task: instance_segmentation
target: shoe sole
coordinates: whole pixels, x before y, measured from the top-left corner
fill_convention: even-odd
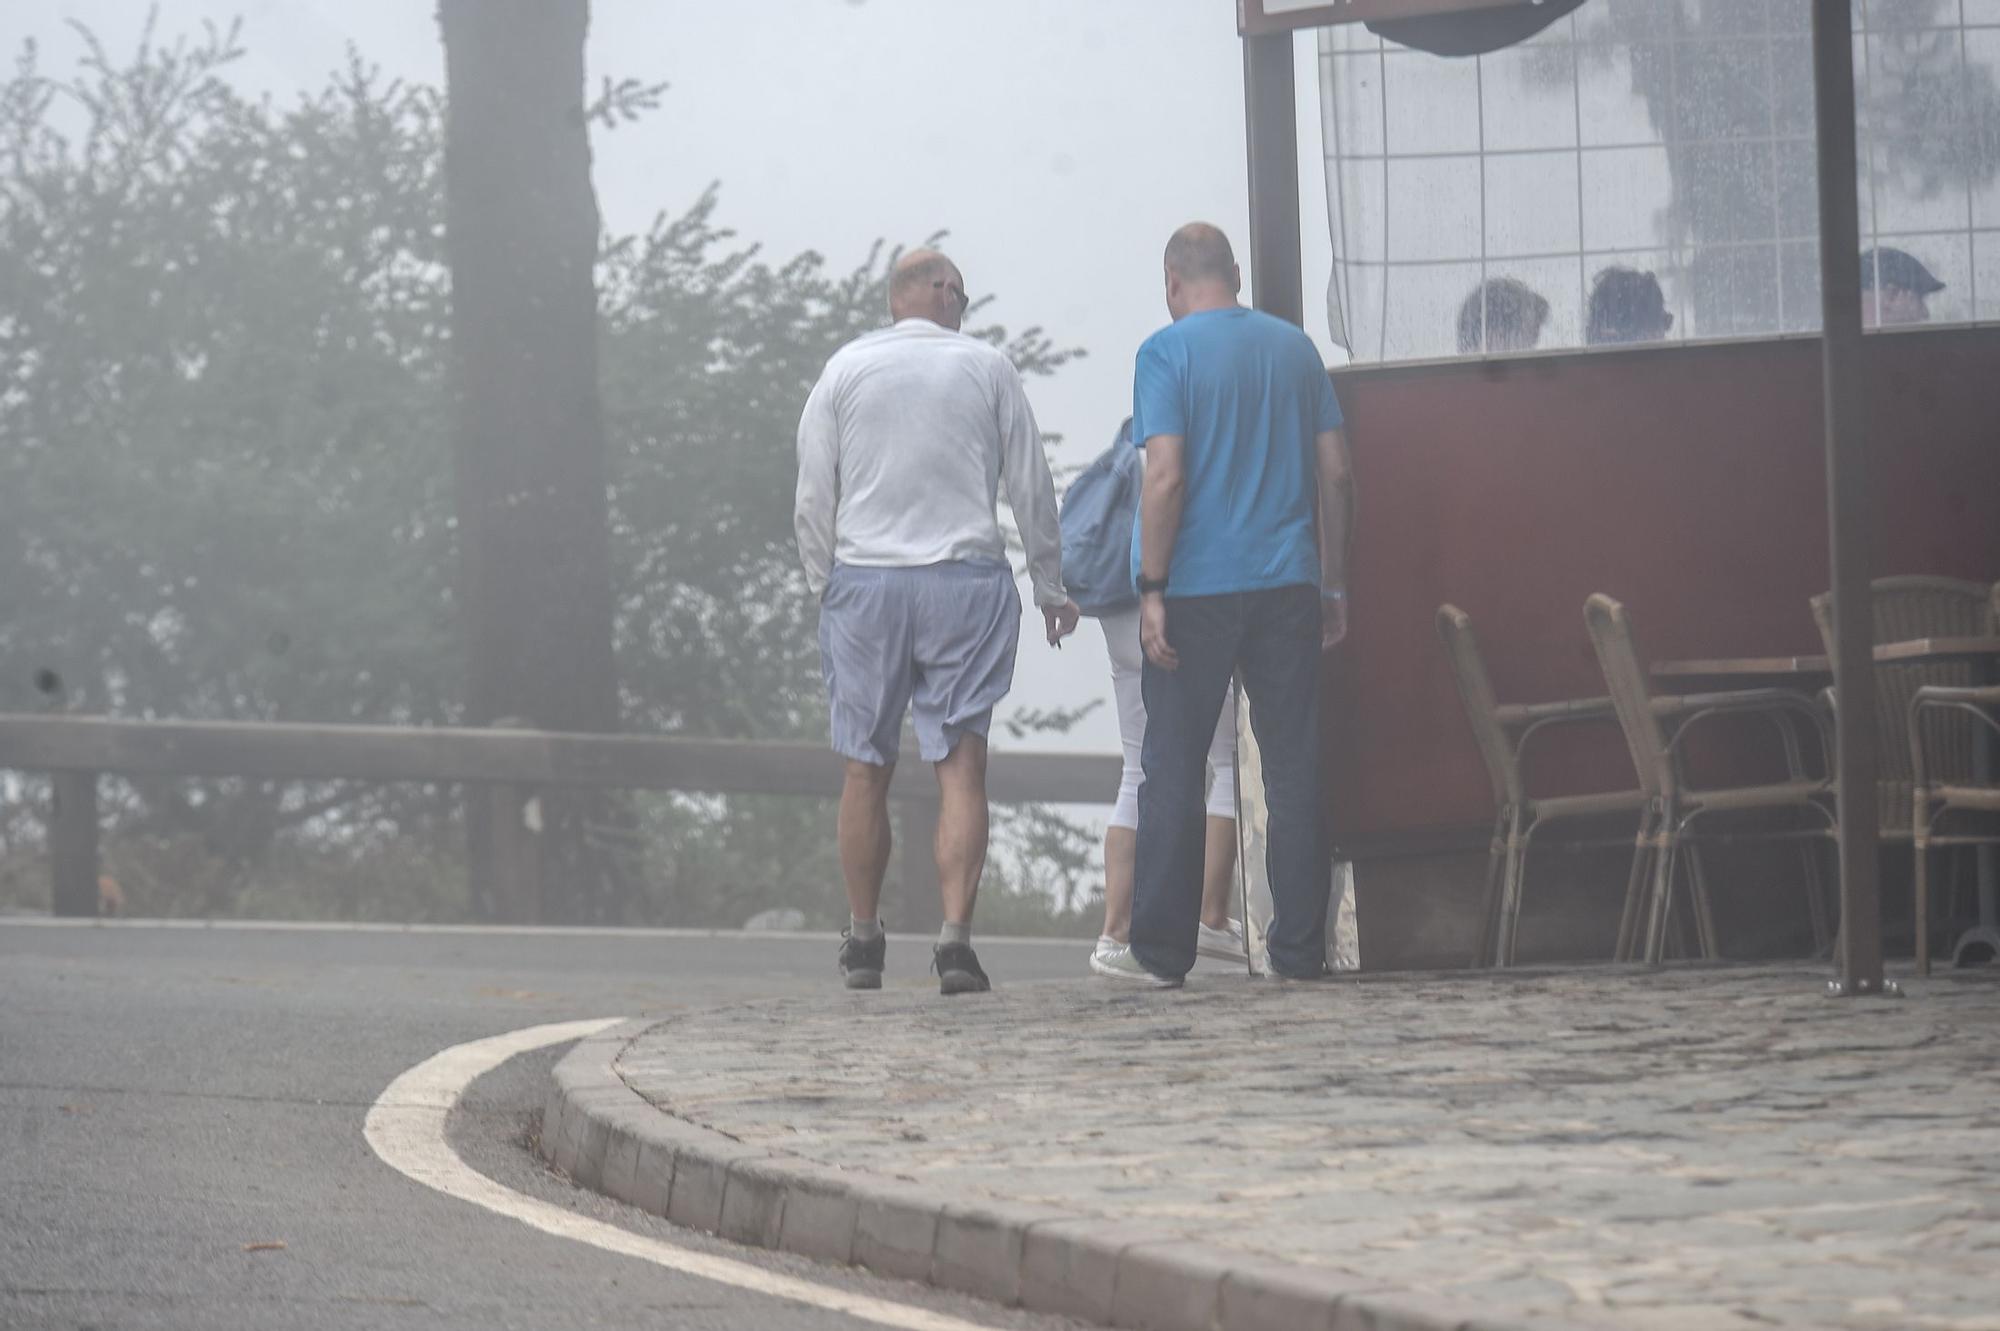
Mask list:
[[[940,992],[944,995],[990,992],[990,983],[969,972],[957,971],[946,971],[940,975]]]
[[[846,988],[853,990],[879,990],[882,986],[882,972],[873,970],[856,970],[844,972],[844,983]]]
[[[1100,977],[1123,983],[1165,989],[1183,988],[1184,981],[1172,979],[1147,972],[1143,976],[1135,975],[1103,963],[1094,954],[1091,959],[1091,970]]]
[[[1215,945],[1201,944],[1197,946],[1197,953],[1200,957],[1239,964],[1247,964],[1248,958],[1246,952],[1240,949],[1227,948]]]

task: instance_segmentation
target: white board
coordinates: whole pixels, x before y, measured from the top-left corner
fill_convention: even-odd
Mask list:
[[[1236,887],[1245,927],[1250,973],[1269,975],[1267,936],[1273,910],[1266,858],[1268,815],[1259,751],[1251,724],[1248,697],[1240,685],[1233,692],[1236,708],[1237,841]],[[1334,861],[1327,889],[1332,896],[1327,937],[1327,964],[1334,969],[1349,970],[1359,969],[1359,938],[1351,862]]]

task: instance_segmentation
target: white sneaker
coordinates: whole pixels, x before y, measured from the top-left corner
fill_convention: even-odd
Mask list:
[[[1106,934],[1099,937],[1094,947],[1090,962],[1091,969],[1096,972],[1101,958],[1106,958],[1116,951],[1128,945],[1120,943],[1114,938]]]
[[[1230,919],[1225,929],[1216,929],[1203,924],[1199,926],[1197,952],[1199,956],[1246,965],[1248,958],[1244,928],[1241,921]]]
[[[1108,938],[1100,938],[1089,962],[1092,972],[1109,979],[1142,984],[1158,988],[1181,988],[1184,981],[1156,975],[1145,968],[1132,953],[1130,946]]]

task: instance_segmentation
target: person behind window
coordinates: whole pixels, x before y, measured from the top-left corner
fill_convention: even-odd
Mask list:
[[[1536,347],[1551,310],[1547,300],[1517,279],[1504,277],[1487,279],[1466,297],[1459,310],[1457,344],[1460,355],[1527,351]]]
[[[1590,294],[1586,335],[1588,345],[1644,343],[1664,339],[1673,325],[1673,316],[1667,309],[1660,284],[1654,273],[1613,266],[1598,273]]]
[[[1878,247],[1861,254],[1861,284],[1864,326],[1870,327],[1915,325],[1929,322],[1928,298],[1946,286],[1920,261],[1905,251],[1890,247]]]

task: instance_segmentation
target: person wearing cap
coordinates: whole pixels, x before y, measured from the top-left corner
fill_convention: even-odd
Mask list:
[[[1885,246],[1868,250],[1861,255],[1861,284],[1864,326],[1872,328],[1921,324],[1929,321],[1928,298],[1946,287],[1922,262],[1903,250]]]

